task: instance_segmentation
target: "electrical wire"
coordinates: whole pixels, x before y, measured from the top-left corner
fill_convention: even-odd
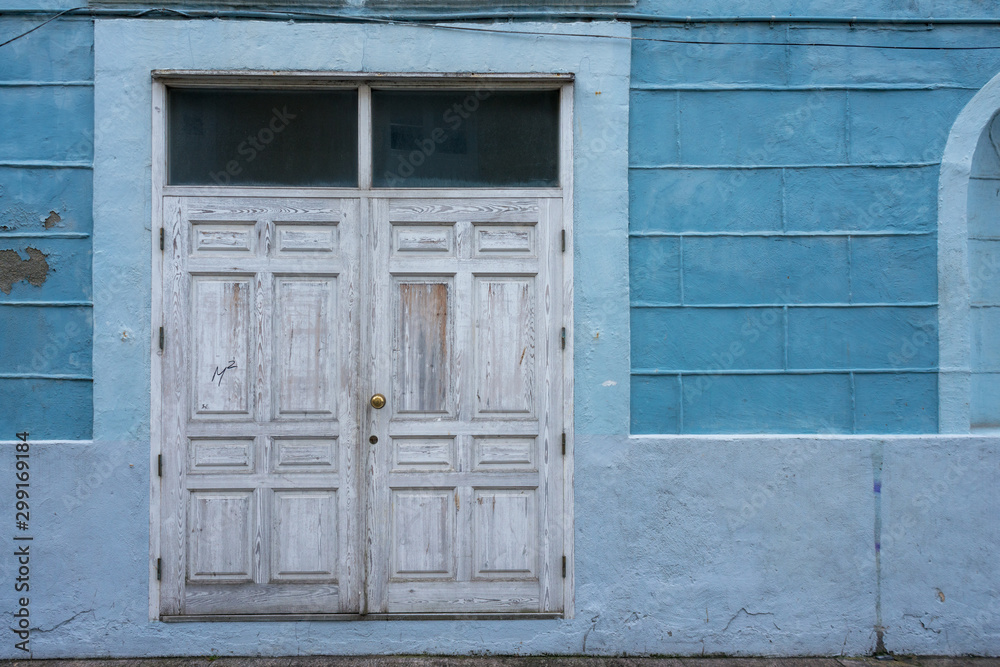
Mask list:
[[[436,19],[429,17],[419,19],[387,18],[359,15],[339,15],[316,12],[291,11],[277,12],[256,11],[243,14],[207,11],[187,12],[170,8],[150,8],[137,12],[119,12],[114,15],[125,18],[137,18],[159,12],[173,14],[188,21],[206,18],[234,18],[284,20],[306,19],[314,21],[343,21],[392,25],[403,25],[446,30],[540,37],[559,37],[621,40],[688,45],[721,46],[762,46],[929,51],[967,51],[1000,50],[1000,45],[930,46],[879,44],[853,44],[841,42],[740,41],[681,39],[658,37],[595,35],[583,33],[547,33],[519,30],[434,23]],[[89,7],[76,7],[62,11],[36,26],[0,44],[0,48],[11,43],[70,13],[87,11]],[[631,19],[622,16],[622,21],[652,22],[651,17]],[[796,18],[786,17],[781,19],[774,17],[773,22],[794,22]],[[857,19],[844,18],[844,22],[852,26]],[[93,17],[96,13],[91,9],[88,14]],[[618,15],[611,15],[614,20],[618,20]],[[550,18],[560,18],[555,14]],[[689,19],[696,23],[698,19]]]
[[[41,28],[51,22],[70,12],[86,9],[85,7],[78,7],[67,9],[55,15],[49,19],[31,29],[16,36],[0,44],[0,47],[5,46]]]
[[[691,40],[629,36],[599,35],[592,35],[577,33],[541,33],[524,31],[428,24],[414,24],[433,28],[503,34],[517,34],[535,36],[562,37],[578,37],[619,39],[633,41],[658,42],[691,45],[730,45],[753,46],[808,47],[863,48],[885,50],[973,51],[980,50],[1000,50],[1000,45],[984,46],[923,46],[901,45],[882,45],[810,42],[731,41]]]

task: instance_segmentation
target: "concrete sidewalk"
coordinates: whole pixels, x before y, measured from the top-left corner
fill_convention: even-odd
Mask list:
[[[327,657],[321,656],[278,658],[205,656],[194,658],[19,660],[0,661],[0,666],[7,667],[871,667],[884,666],[905,667],[1000,667],[1000,658],[906,656],[860,657],[766,658],[734,658],[716,657],[694,658],[610,658],[574,656],[564,657],[497,657],[487,656],[465,657],[391,656]]]

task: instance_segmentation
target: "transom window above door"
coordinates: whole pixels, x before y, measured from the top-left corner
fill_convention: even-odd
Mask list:
[[[310,89],[218,89],[170,87],[167,97],[167,181],[169,185],[307,187],[445,188],[450,187],[559,187],[559,89],[526,90],[478,87],[443,89],[370,88],[366,85],[346,88]]]

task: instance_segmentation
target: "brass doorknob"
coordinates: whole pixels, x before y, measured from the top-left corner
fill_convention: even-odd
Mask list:
[[[384,407],[386,403],[386,397],[378,392],[371,397],[370,402],[371,406],[376,409],[380,409]]]

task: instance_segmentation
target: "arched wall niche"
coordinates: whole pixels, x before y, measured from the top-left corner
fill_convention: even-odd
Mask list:
[[[1000,432],[1000,78],[1000,74],[979,91],[959,115],[949,136],[942,161],[939,188],[938,268],[940,365],[939,378],[939,429],[941,433]]]
[[[1000,114],[996,114],[983,130],[973,157],[968,194],[968,244],[971,352],[970,357],[970,430],[974,432],[992,431],[1000,433],[1000,142]]]

